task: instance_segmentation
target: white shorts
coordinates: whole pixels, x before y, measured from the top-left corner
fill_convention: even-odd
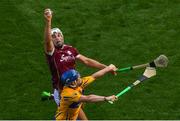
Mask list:
[[[56,89],[54,89],[54,94],[53,92],[54,98],[54,100],[58,107],[60,104],[60,97],[59,93],[61,93]]]

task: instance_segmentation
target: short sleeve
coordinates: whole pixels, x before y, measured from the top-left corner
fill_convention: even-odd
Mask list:
[[[78,50],[76,48],[72,48],[73,53],[74,57],[78,56],[79,54]]]
[[[88,77],[84,77],[83,76],[82,81],[81,87],[84,88],[94,81],[95,79],[95,78],[91,76],[86,76]]]

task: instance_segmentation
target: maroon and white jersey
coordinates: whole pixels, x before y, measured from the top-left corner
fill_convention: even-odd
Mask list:
[[[51,73],[52,77],[53,88],[57,88],[58,86],[58,82],[63,72],[64,72],[70,69],[74,69],[75,67],[75,60],[77,55],[79,54],[77,50],[71,46],[67,45],[63,45],[63,47],[58,49],[59,48],[55,48],[53,52],[48,54],[46,54],[47,59]],[[60,86],[62,86],[61,83]]]

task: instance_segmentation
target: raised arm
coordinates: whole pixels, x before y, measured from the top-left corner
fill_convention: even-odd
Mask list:
[[[49,9],[45,9],[44,12],[45,23],[44,38],[44,48],[46,53],[52,53],[54,49],[54,47],[51,36],[51,25],[52,15],[52,11]]]
[[[108,72],[116,71],[118,69],[112,64],[110,64],[110,65],[103,69],[91,75],[91,76],[95,78],[95,79],[102,76]]]

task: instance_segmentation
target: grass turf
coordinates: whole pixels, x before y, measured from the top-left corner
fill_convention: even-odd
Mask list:
[[[87,56],[98,60],[103,63],[108,64],[112,63],[119,67],[124,67],[143,63],[151,60],[163,53],[168,56],[170,61],[167,69],[157,69],[157,76],[140,85],[121,97],[113,106],[107,103],[86,104],[85,111],[89,119],[180,119],[180,105],[179,101],[180,85],[179,81],[180,77],[179,73],[180,61],[179,41],[180,25],[180,2],[177,0],[119,0],[115,1],[109,0],[89,0],[85,1],[81,0],[70,0],[66,1],[58,0],[35,0],[0,0],[0,11],[1,15],[0,22],[1,29],[0,30],[0,45],[1,49],[0,54],[1,57],[0,62],[0,119],[52,119],[56,109],[56,105],[51,101],[41,102],[40,97],[40,93],[44,90],[51,90],[50,74],[46,63],[43,51],[43,35],[44,25],[43,10],[48,7],[54,11],[53,22],[53,27],[61,27],[65,37],[65,42],[74,46],[83,54]],[[107,75],[92,85],[86,90],[86,94],[94,93],[100,95],[109,95],[117,93],[135,80],[143,73],[143,69],[125,73],[121,73],[117,76]],[[88,68],[79,63],[77,69],[84,75],[88,75],[97,70]]]

